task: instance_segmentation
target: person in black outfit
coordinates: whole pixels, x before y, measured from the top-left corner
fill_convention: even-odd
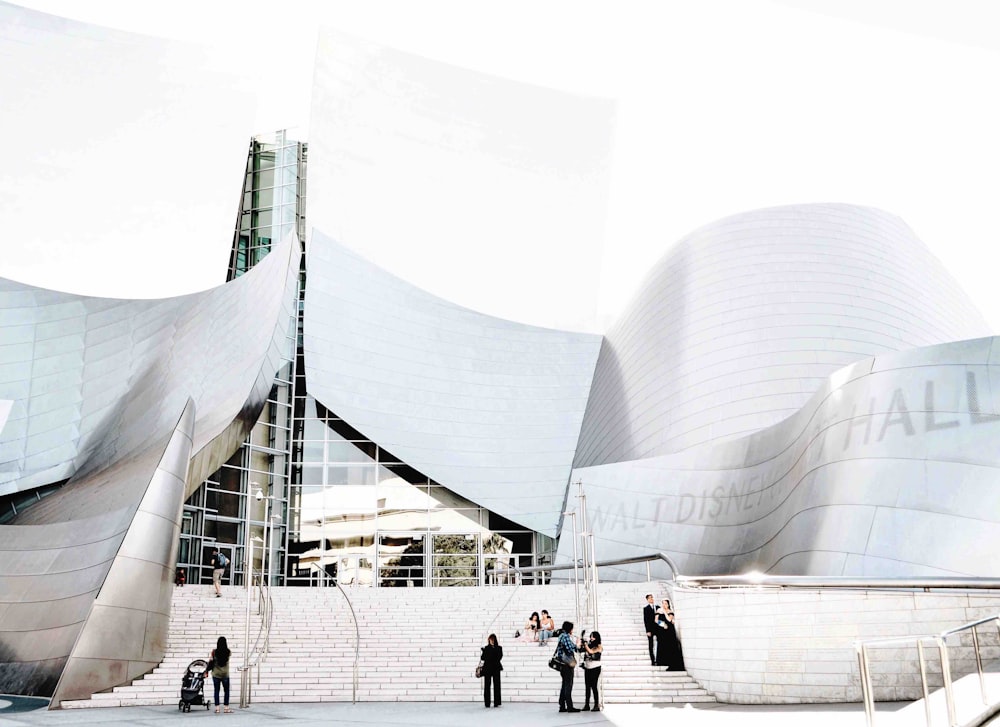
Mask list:
[[[491,706],[491,681],[493,689],[493,707],[500,707],[502,702],[501,689],[501,679],[503,648],[499,645],[496,634],[489,634],[487,646],[482,647],[481,658],[483,662],[482,673],[484,681],[484,701],[486,709]]]
[[[592,631],[588,640],[582,643],[582,647],[585,654],[583,664],[585,679],[585,703],[582,711],[600,711],[601,707],[598,692],[598,683],[601,671],[601,664],[600,660],[603,652],[602,640],[599,632]],[[593,707],[591,707],[591,694],[593,694]]]
[[[643,609],[643,617],[646,634],[648,642],[648,646],[651,665],[656,665],[656,657],[654,649],[654,641],[656,634],[656,623],[655,619],[656,613],[654,598],[652,594],[646,594],[647,603]]]
[[[685,671],[685,666],[681,646],[674,621],[674,614],[671,610],[659,618],[656,625],[657,641],[657,666],[665,666],[668,671]]]

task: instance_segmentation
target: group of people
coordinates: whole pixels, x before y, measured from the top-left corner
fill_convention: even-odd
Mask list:
[[[600,633],[593,630],[587,639],[585,630],[579,639],[573,638],[574,623],[565,620],[562,627],[554,658],[558,662],[561,679],[561,687],[559,695],[559,712],[601,711],[598,686],[601,670],[600,660],[604,650]],[[582,710],[573,706],[572,693],[577,653],[583,653],[583,666],[585,677],[585,703]],[[593,694],[593,706],[590,702]]]
[[[553,660],[557,663],[561,678],[561,687],[559,697],[559,712],[601,711],[598,687],[601,670],[601,657],[604,649],[600,633],[593,630],[589,636],[584,632],[579,639],[573,637],[574,623],[567,621],[563,622],[561,629],[557,630],[548,611],[531,613],[523,635],[519,633],[516,637],[545,644],[549,638],[556,636],[558,640]],[[484,679],[484,703],[486,708],[502,706],[501,679],[503,651],[495,634],[490,634],[486,645],[482,647],[477,674]],[[585,703],[582,709],[574,707],[572,693],[576,666],[578,665],[577,654],[583,654],[579,665],[584,669],[585,681]]]
[[[669,599],[664,599],[658,607],[652,594],[646,594],[647,603],[643,608],[643,618],[648,644],[650,660],[652,665],[665,667],[669,671],[681,671],[685,670],[682,648],[677,632],[674,615]]]
[[[540,614],[533,611],[524,627],[523,633],[519,633],[516,637],[526,641],[537,642],[539,646],[544,646],[554,634],[556,630],[554,621],[547,610],[543,609]]]

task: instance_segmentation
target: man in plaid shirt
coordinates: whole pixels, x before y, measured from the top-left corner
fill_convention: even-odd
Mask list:
[[[580,647],[572,636],[574,624],[565,620],[562,625],[562,632],[559,637],[555,658],[564,663],[560,671],[562,682],[559,698],[559,712],[580,712],[581,710],[573,706],[572,694],[575,666],[575,655]]]

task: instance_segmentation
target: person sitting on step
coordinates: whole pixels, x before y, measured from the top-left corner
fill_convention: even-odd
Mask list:
[[[555,631],[555,624],[548,611],[543,609],[541,613],[540,627],[538,635],[539,646],[544,646]]]

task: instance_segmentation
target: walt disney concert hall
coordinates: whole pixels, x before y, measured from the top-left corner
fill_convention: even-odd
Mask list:
[[[352,69],[319,60],[311,141],[280,133],[251,140],[229,264],[216,288],[171,299],[129,300],[84,297],[0,279],[0,692],[80,698],[153,669],[163,655],[175,577],[210,584],[209,556],[216,547],[229,556],[236,583],[249,569],[247,539],[266,534],[275,585],[309,587],[331,579],[373,588],[481,585],[495,566],[548,566],[573,558],[564,512],[579,483],[587,493],[596,550],[607,559],[661,550],[689,575],[766,574],[834,576],[986,576],[1000,571],[1000,554],[980,546],[1000,537],[1000,345],[966,295],[904,222],[883,210],[836,204],[794,205],[735,214],[669,242],[619,319],[602,335],[534,327],[470,310],[421,289],[372,262],[337,223],[336,183],[349,139],[333,135],[338,83]],[[602,580],[632,579],[643,565],[602,570]]]

